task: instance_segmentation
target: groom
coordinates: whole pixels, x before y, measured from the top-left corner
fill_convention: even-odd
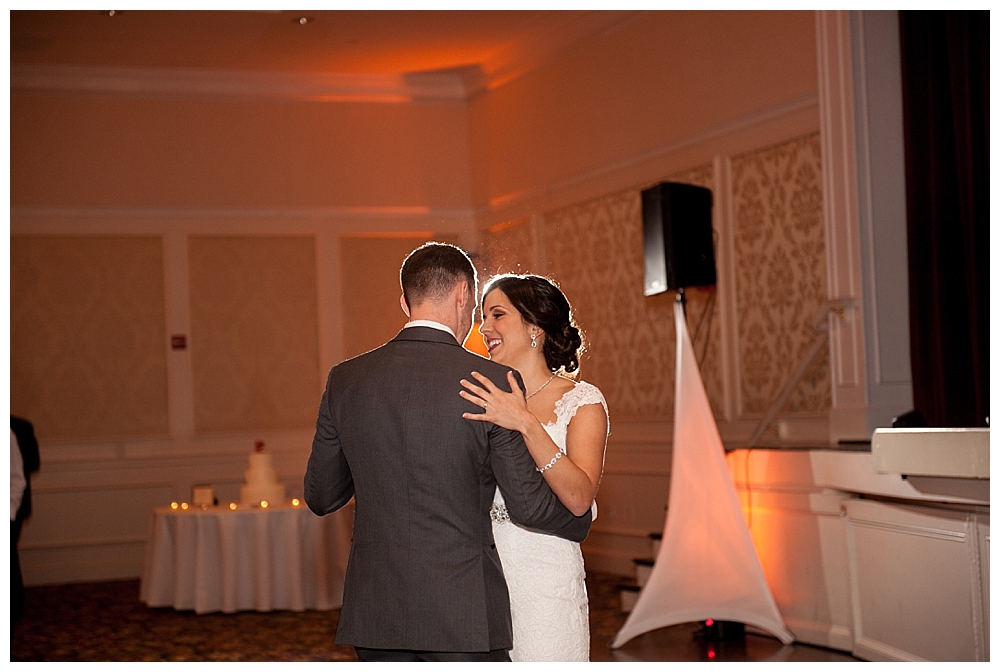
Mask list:
[[[460,397],[460,381],[476,369],[507,391],[506,368],[466,351],[461,345],[471,330],[475,302],[476,272],[466,253],[451,245],[429,243],[410,253],[401,267],[402,306],[410,320],[393,340],[370,352],[337,365],[331,370],[319,410],[316,431],[304,481],[305,499],[312,512],[325,516],[356,498],[354,533],[345,582],[343,605],[335,643],[355,645],[360,661],[506,661],[512,640],[508,591],[493,539],[489,510],[498,485],[513,521],[578,542],[589,533],[591,513],[576,518],[560,504],[538,472],[519,434],[492,424],[463,419],[468,402]]]

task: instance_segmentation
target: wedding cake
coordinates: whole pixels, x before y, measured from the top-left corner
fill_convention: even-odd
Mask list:
[[[241,487],[240,498],[242,504],[258,506],[265,501],[271,506],[276,506],[284,503],[285,495],[285,487],[279,482],[277,474],[273,466],[271,454],[264,451],[264,445],[262,441],[256,441],[254,450],[249,457],[249,468],[245,473],[245,484]]]

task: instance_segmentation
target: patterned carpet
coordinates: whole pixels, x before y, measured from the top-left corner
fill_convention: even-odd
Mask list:
[[[28,587],[25,617],[12,630],[10,661],[356,661],[353,648],[333,645],[339,612],[249,612],[197,615],[168,608],[150,608],[140,603],[138,580],[111,582]],[[606,650],[606,644],[622,625],[626,617],[618,611],[617,576],[588,576],[588,588],[592,603],[591,616],[593,647]]]
[[[249,612],[197,615],[168,608],[149,608],[139,602],[139,582],[135,580],[27,588],[25,617],[12,630],[11,661],[307,661],[356,660],[353,648],[334,646],[332,642],[339,612]]]
[[[25,616],[12,630],[10,661],[64,662],[209,661],[356,661],[354,648],[333,645],[339,612],[248,612],[198,615],[166,608],[150,608],[140,603],[138,580],[28,588]],[[785,647],[773,637],[750,633],[736,641],[710,642],[701,636],[699,624],[690,623],[661,628],[637,637],[615,651],[607,645],[624,624],[627,615],[620,611],[619,576],[590,573],[587,578],[590,608],[592,662],[710,661],[721,662],[767,661],[818,662],[858,661],[847,653],[795,643]]]

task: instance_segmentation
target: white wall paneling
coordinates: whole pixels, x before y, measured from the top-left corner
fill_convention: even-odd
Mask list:
[[[869,661],[989,661],[989,624],[987,616],[988,594],[983,592],[983,562],[980,539],[983,529],[988,535],[989,517],[988,509],[928,506],[918,507],[871,501],[853,501],[846,504],[855,644],[853,653]]]
[[[830,441],[867,439],[864,333],[861,306],[861,280],[855,156],[855,140],[851,64],[851,49],[848,11],[816,11],[816,19],[819,77],[819,99],[823,173],[823,213],[826,236],[828,296],[831,300],[846,300],[848,307],[830,315],[830,351],[832,398],[830,417]]]
[[[867,431],[870,436],[876,427],[889,427],[894,417],[911,409],[913,404],[909,340],[909,304],[906,209],[901,80],[898,32],[898,11],[851,11],[850,16],[853,66],[861,263],[863,294],[867,380]]]
[[[289,497],[302,495],[302,478],[313,432],[303,430],[238,436],[90,443],[41,444],[41,470],[32,477],[33,513],[24,526],[19,548],[25,585],[136,578],[141,572],[144,546],[153,509],[171,503],[189,501],[193,484],[213,484],[220,502],[237,501],[255,439],[262,439],[274,456],[275,467]]]
[[[979,544],[979,571],[981,579],[980,592],[984,596],[983,605],[983,615],[986,637],[985,641],[986,647],[985,652],[986,660],[989,660],[991,636],[990,625],[990,570],[991,566],[990,557],[990,525],[988,516],[977,516],[977,536]]]

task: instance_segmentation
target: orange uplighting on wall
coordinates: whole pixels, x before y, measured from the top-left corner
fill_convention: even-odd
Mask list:
[[[509,228],[527,223],[530,221],[530,217],[522,217],[490,226],[488,231],[491,233],[497,233]]]
[[[488,358],[489,354],[482,335],[479,331],[482,322],[476,322],[473,327],[468,337],[463,345],[467,350]]]

